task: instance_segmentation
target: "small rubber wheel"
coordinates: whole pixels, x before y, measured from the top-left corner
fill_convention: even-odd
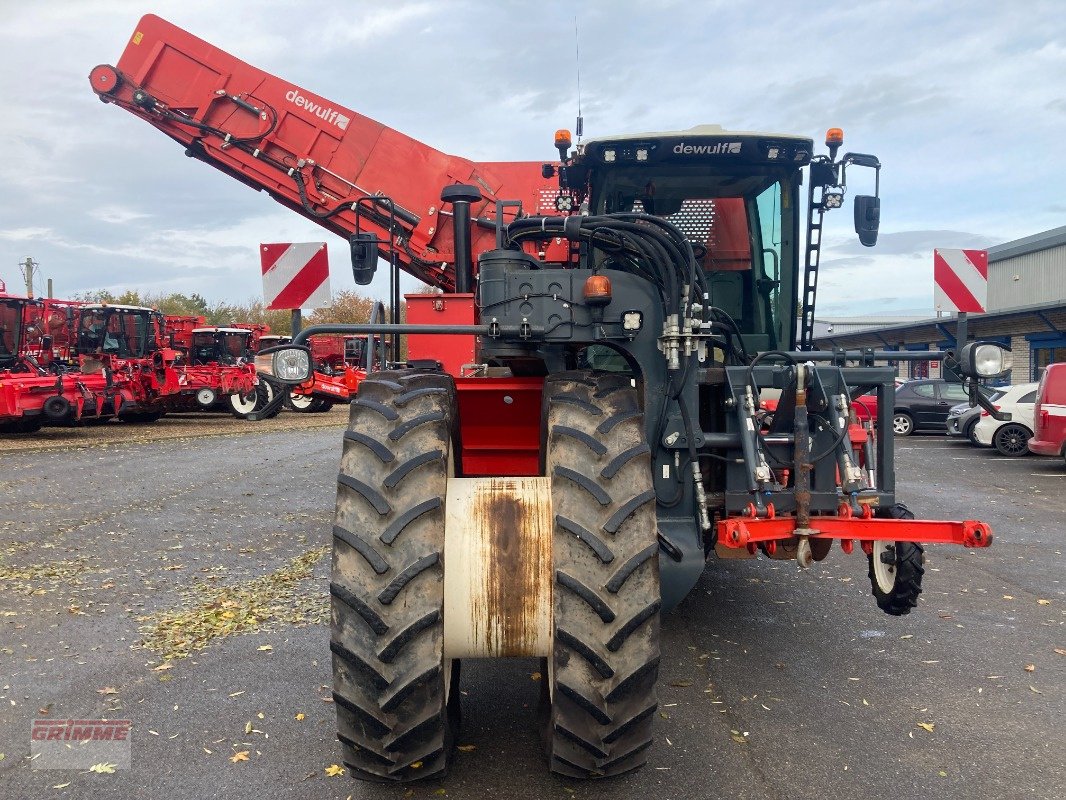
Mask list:
[[[306,395],[294,394],[291,390],[287,392],[284,403],[286,408],[301,413],[322,413],[331,409],[333,404],[330,400],[312,395]]]
[[[218,401],[218,395],[215,390],[208,388],[202,388],[196,392],[195,399],[198,405],[204,409],[209,409]]]
[[[238,418],[245,418],[256,409],[259,398],[257,387],[253,387],[250,392],[242,394],[237,392],[228,396],[228,403],[233,414]]]
[[[1000,427],[994,435],[992,444],[1000,455],[1007,457],[1021,457],[1029,454],[1028,440],[1032,437],[1032,433],[1024,426],[1016,423],[1009,423]]]
[[[914,430],[914,423],[913,419],[908,413],[902,412],[897,412],[893,415],[892,424],[893,433],[898,436],[908,436],[912,434]]]
[[[906,542],[874,541],[872,552],[868,559],[872,593],[879,608],[889,615],[898,616],[909,614],[912,608],[916,607],[922,590],[924,550],[920,544]],[[902,504],[897,504],[878,512],[879,517],[895,519],[914,519],[914,514]]]

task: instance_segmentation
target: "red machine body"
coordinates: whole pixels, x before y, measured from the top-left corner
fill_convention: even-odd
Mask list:
[[[0,430],[10,433],[35,431],[45,423],[72,424],[86,418],[106,418],[115,413],[116,404],[122,404],[119,392],[109,376],[102,373],[86,374],[71,368],[73,318],[68,311],[80,304],[65,301],[39,300],[3,294],[0,298]]]
[[[252,358],[254,352],[251,340],[262,329],[270,330],[268,326],[248,326],[215,327],[205,326],[205,318],[194,316],[167,316],[165,320],[170,342],[183,355],[174,365],[179,389],[168,400],[169,410],[191,410],[211,408],[230,395],[251,395],[258,381]]]

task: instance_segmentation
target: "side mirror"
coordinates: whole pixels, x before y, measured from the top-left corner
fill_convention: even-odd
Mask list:
[[[876,244],[878,235],[880,216],[880,200],[878,196],[858,195],[854,197],[854,218],[855,230],[862,245],[870,248]]]
[[[351,236],[349,240],[354,281],[361,286],[369,285],[372,281],[377,268],[378,256],[377,244],[379,240],[376,235],[369,233],[356,233]]]

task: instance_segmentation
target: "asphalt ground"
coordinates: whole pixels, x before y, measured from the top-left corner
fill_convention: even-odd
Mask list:
[[[0,506],[0,797],[7,798],[612,798],[1066,798],[1066,597],[1063,583],[1066,476],[1061,460],[1008,459],[930,434],[897,441],[900,494],[920,516],[988,521],[997,537],[989,550],[930,547],[921,606],[903,619],[884,616],[870,597],[865,557],[834,552],[805,572],[786,561],[716,561],[681,607],[664,617],[657,740],[644,771],[596,784],[557,779],[547,772],[536,731],[537,661],[523,660],[463,663],[463,730],[455,767],[445,781],[409,786],[371,786],[325,772],[341,762],[330,695],[327,607],[328,548],[343,412],[337,409],[312,424],[280,417],[275,428],[245,423],[215,436],[208,418],[168,441],[141,431],[132,443],[75,441],[64,447],[3,452]],[[30,720],[98,717],[131,719],[132,768],[108,772],[36,769],[30,754]]]

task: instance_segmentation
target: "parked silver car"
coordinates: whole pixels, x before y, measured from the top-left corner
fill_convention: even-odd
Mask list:
[[[961,436],[967,438],[974,446],[983,446],[977,440],[974,434],[974,430],[981,417],[981,406],[975,406],[971,407],[968,401],[954,406],[950,409],[946,423],[948,436]],[[991,389],[981,389],[993,403],[1000,398],[1008,387],[998,387]]]

